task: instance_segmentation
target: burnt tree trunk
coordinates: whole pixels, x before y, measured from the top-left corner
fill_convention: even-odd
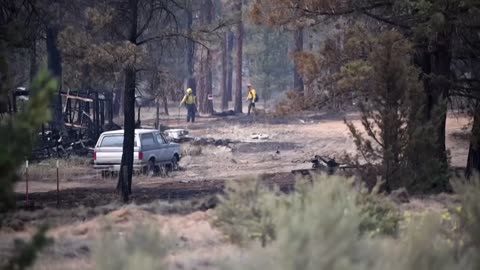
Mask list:
[[[201,49],[199,60],[199,65],[197,71],[197,93],[196,98],[197,96],[197,102],[198,110],[203,113],[205,112],[204,105],[205,107],[205,90],[206,86],[205,79],[205,64],[206,60],[202,59],[204,58],[203,53],[203,49]]]
[[[294,53],[302,52],[303,50],[304,39],[303,36],[304,34],[303,27],[298,27],[300,28],[296,29],[293,35],[294,37]],[[294,71],[294,90],[303,93],[304,91],[304,85],[303,80],[301,76],[298,72],[296,65],[295,64]]]
[[[155,129],[159,130],[160,114],[160,98],[156,98],[155,103],[156,103],[156,107],[155,122]]]
[[[29,73],[30,78],[30,82],[32,82],[36,75],[38,71],[37,56],[37,51],[36,40],[34,40],[31,45],[30,52],[30,75]]]
[[[236,113],[242,113],[242,74],[243,46],[244,30],[242,16],[242,0],[237,0],[237,10],[239,10],[239,22],[237,26],[237,30],[236,43],[237,47],[236,56],[236,78],[235,99],[235,104],[234,109]]]
[[[209,114],[213,114],[213,99],[209,99],[209,95],[213,97],[213,78],[212,71],[212,53],[210,49],[208,49],[207,54],[205,66],[205,96],[203,112]],[[214,7],[213,0],[206,0],[205,11],[206,19],[205,21],[208,26],[213,22],[214,11]]]
[[[436,150],[433,154],[446,164],[447,162],[447,158],[445,140],[445,132],[446,126],[447,108],[444,103],[448,96],[449,85],[448,81],[451,77],[450,70],[451,57],[449,49],[444,46],[438,46],[435,52],[429,52],[425,47],[421,53],[422,57],[422,62],[420,66],[423,72],[426,76],[423,79],[424,88],[426,99],[426,103],[423,120],[427,122],[436,126],[436,131],[434,135],[436,140],[435,146]]]
[[[438,171],[439,175],[448,173],[448,160],[445,141],[446,137],[446,128],[447,108],[446,103],[449,93],[451,74],[451,39],[449,33],[439,33],[435,42],[428,47],[418,47],[416,55],[415,64],[420,67],[424,76],[422,77],[426,101],[422,115],[420,120],[424,126],[432,125],[434,129],[432,136],[435,142],[431,146],[432,152],[428,154],[437,162],[441,163],[442,171]],[[441,182],[432,184],[432,189],[441,190],[448,190],[448,181]],[[443,177],[438,179],[444,179]]]
[[[57,27],[53,26],[47,26],[46,31],[46,45],[48,57],[48,68],[51,73],[59,82],[59,87],[54,99],[53,105],[54,109],[53,118],[53,127],[58,131],[63,131],[64,129],[62,113],[61,84],[62,76],[62,60],[60,51],[57,44],[57,40],[59,31]]]
[[[162,98],[162,100],[164,108],[164,112],[168,117],[169,113],[168,104],[168,100],[166,95],[163,95]]]
[[[228,110],[228,103],[227,82],[227,52],[228,38],[228,34],[226,31],[224,34],[224,39],[222,43],[222,54],[221,59],[222,57],[221,76],[221,107],[222,111],[224,111]]]
[[[120,115],[121,105],[123,101],[124,89],[118,88],[120,89],[115,90],[115,96],[113,102],[113,112],[114,116],[118,116]]]
[[[124,202],[128,202],[131,191],[133,171],[134,149],[135,127],[135,98],[136,76],[136,71],[134,66],[125,67],[125,83],[124,106],[124,138],[121,165],[122,170],[119,176],[117,187]],[[129,0],[128,4],[128,8],[130,12],[130,18],[129,41],[134,44],[136,44],[137,35],[138,5],[137,0]]]
[[[213,113],[213,102],[207,98],[212,94],[212,74],[211,63],[212,57],[210,48],[205,49],[203,47],[200,51],[200,65],[198,94],[199,108],[199,112],[209,114]],[[201,12],[202,12],[201,20],[203,25],[210,25],[213,21],[213,4],[212,0],[204,0],[203,3]]]
[[[476,102],[474,109],[473,122],[470,138],[470,142],[467,161],[465,174],[466,178],[470,178],[474,173],[480,173],[480,103]]]
[[[188,77],[186,80],[186,88],[191,88],[194,95],[197,95],[196,86],[196,81],[194,76],[195,54],[195,44],[193,40],[187,38],[187,59],[186,61]],[[193,14],[192,0],[186,0],[187,8],[186,6],[187,24],[187,36],[192,37]]]
[[[205,105],[204,109],[204,113],[211,114],[213,114],[213,99],[209,99],[209,97],[213,97],[213,78],[211,64],[212,60],[212,56],[210,50],[208,50],[207,55],[206,71],[205,84],[205,94],[204,99],[205,97],[204,105]]]
[[[226,54],[227,60],[227,82],[226,86],[227,96],[227,101],[229,102],[233,101],[233,60],[232,56],[233,52],[234,42],[235,37],[233,32],[229,32],[228,34],[227,55]]]

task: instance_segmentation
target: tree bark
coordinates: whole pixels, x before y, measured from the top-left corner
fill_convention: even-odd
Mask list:
[[[447,108],[444,103],[448,96],[449,85],[447,81],[451,75],[450,70],[451,56],[448,48],[444,47],[440,47],[433,53],[429,52],[425,47],[421,53],[423,59],[420,66],[423,72],[426,76],[423,79],[424,89],[426,97],[426,104],[424,112],[424,120],[427,124],[431,124],[435,125],[436,134],[434,134],[436,141],[435,147],[437,151],[431,154],[439,158],[443,163],[447,164],[447,159],[445,139],[445,135],[447,112]]]
[[[235,104],[234,109],[236,113],[242,113],[242,107],[243,103],[242,94],[242,76],[243,44],[244,32],[242,16],[242,0],[237,0],[237,9],[240,13],[239,22],[237,26],[237,32],[236,43],[237,47],[236,56],[237,56],[236,61],[236,79],[235,100]]]
[[[155,129],[157,129],[158,131],[159,127],[160,117],[159,118],[160,114],[160,98],[156,98],[156,112],[155,116],[156,114],[155,121]]]
[[[164,112],[168,117],[169,113],[168,104],[168,100],[166,95],[163,95],[162,98],[164,108]]]
[[[213,99],[213,78],[211,64],[212,60],[212,56],[210,51],[209,49],[207,53],[206,74],[205,82],[206,86],[205,101],[204,113],[211,114],[209,115],[213,114],[213,100],[208,98],[210,95]]]
[[[57,131],[64,132],[64,126],[62,114],[61,84],[62,76],[62,60],[60,51],[57,44],[57,40],[59,31],[57,27],[53,26],[47,26],[46,31],[46,45],[48,57],[48,68],[51,73],[59,82],[59,86],[57,94],[54,99],[53,105],[54,109],[53,118],[53,126]]]
[[[222,57],[221,78],[221,105],[222,111],[224,111],[228,110],[228,103],[227,82],[227,52],[228,38],[228,34],[226,31],[224,34],[224,39],[222,43],[222,54],[221,59]]]
[[[210,48],[207,51],[206,63],[205,93],[204,108],[203,112],[209,114],[213,114],[213,101],[207,97],[212,96],[213,98],[213,91],[212,58],[212,53]],[[206,12],[206,22],[208,25],[213,23],[214,7],[213,0],[206,0],[205,10]]]
[[[123,150],[121,164],[122,169],[125,165],[127,169],[127,175],[119,174],[119,178],[117,186],[124,202],[128,202],[131,191],[131,187],[133,172],[134,147],[135,121],[135,94],[136,72],[131,66],[125,70],[125,84],[124,107],[124,135]]]
[[[431,149],[430,157],[441,163],[442,171],[437,172],[439,176],[448,174],[448,160],[445,141],[446,137],[446,128],[447,108],[446,103],[449,93],[451,74],[451,57],[450,36],[445,33],[439,33],[434,43],[428,47],[416,47],[415,64],[421,68],[422,72],[422,78],[426,100],[421,119],[419,119],[424,126],[432,126],[434,130],[432,136],[435,142],[431,145]],[[433,183],[433,189],[442,190],[449,190],[448,181],[444,181],[440,183]],[[444,177],[438,178],[443,179]]]
[[[480,173],[480,103],[476,102],[474,109],[473,124],[470,137],[470,143],[469,148],[466,168],[465,175],[468,180],[475,173]]]
[[[119,116],[120,114],[121,109],[121,105],[123,101],[124,89],[118,88],[120,89],[115,90],[115,96],[113,102],[113,112],[114,116]]]
[[[36,75],[38,71],[37,56],[37,51],[36,40],[34,40],[31,45],[30,52],[30,75],[29,73],[30,78],[30,82],[32,82]]]
[[[304,32],[303,27],[300,27],[294,31],[294,53],[302,52],[303,51],[304,37],[303,39]],[[296,66],[294,68],[294,90],[303,93],[304,91],[304,85],[303,80],[301,76],[298,72],[298,70]]]
[[[192,39],[187,39],[187,59],[186,63],[187,67],[188,77],[186,80],[186,88],[191,88],[194,95],[197,95],[196,86],[196,82],[194,76],[195,54],[195,44]],[[187,36],[192,37],[193,14],[192,0],[186,0],[187,7],[186,5],[187,25]]]
[[[228,102],[234,101],[233,100],[233,57],[232,57],[234,45],[234,41],[235,37],[233,32],[229,32],[228,34],[227,55],[227,86],[226,84],[227,98]]]
[[[128,202],[131,191],[133,171],[135,129],[135,99],[136,77],[136,71],[134,66],[130,66],[125,69],[125,83],[124,106],[124,135],[123,150],[121,164],[121,168],[127,167],[126,173],[120,173],[117,185],[117,189],[119,190],[124,202]],[[129,0],[128,8],[130,12],[130,18],[129,41],[136,45],[138,17],[138,0]]]

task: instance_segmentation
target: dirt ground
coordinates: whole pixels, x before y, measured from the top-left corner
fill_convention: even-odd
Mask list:
[[[213,256],[227,256],[234,248],[224,241],[221,233],[210,225],[212,196],[223,188],[223,181],[245,177],[255,177],[262,174],[290,175],[290,170],[308,168],[312,165],[303,162],[316,154],[338,158],[346,153],[353,154],[356,150],[343,121],[344,117],[359,125],[358,114],[311,113],[279,119],[264,116],[218,117],[199,117],[195,124],[186,124],[183,116],[174,112],[175,116],[162,116],[161,124],[173,128],[187,128],[191,136],[204,138],[225,139],[236,141],[228,146],[193,146],[188,143],[182,145],[188,154],[181,161],[182,171],[174,172],[168,177],[149,178],[138,176],[134,178],[133,205],[122,206],[115,201],[115,191],[116,179],[103,179],[88,165],[88,161],[60,161],[60,207],[56,209],[56,187],[54,162],[45,162],[31,167],[29,181],[30,200],[34,201],[37,211],[20,211],[5,217],[3,226],[0,232],[0,259],[10,253],[14,239],[29,236],[40,223],[47,222],[52,226],[50,234],[55,240],[54,246],[47,249],[34,268],[39,269],[94,269],[92,250],[102,231],[112,227],[127,230],[139,223],[152,223],[162,230],[172,232],[188,243],[189,247],[170,256],[172,269],[208,269]],[[466,164],[468,145],[464,128],[469,123],[467,118],[451,114],[447,122],[447,146],[450,152],[452,166],[460,167]],[[405,211],[442,210],[449,199],[439,197],[413,198],[409,204],[401,206]],[[180,203],[189,205],[185,211],[156,205],[175,201],[184,198],[190,199]],[[25,200],[26,183],[22,181],[16,185],[17,199],[20,203]],[[144,111],[143,125],[152,125],[153,109]],[[250,138],[253,133],[267,134],[268,139],[258,140]],[[273,181],[285,183],[289,181],[281,178]]]

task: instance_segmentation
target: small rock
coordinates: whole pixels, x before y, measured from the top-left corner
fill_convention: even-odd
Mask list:
[[[408,191],[404,188],[400,188],[391,192],[390,197],[394,202],[399,203],[408,203],[409,201],[409,196]]]

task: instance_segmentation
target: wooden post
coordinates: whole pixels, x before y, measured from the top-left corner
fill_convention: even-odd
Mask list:
[[[28,171],[29,163],[27,159],[26,161],[26,169],[25,173],[26,181],[26,205],[28,205],[29,201],[29,186],[27,185],[29,185],[28,181],[29,183],[29,176]]]
[[[56,177],[57,189],[56,198],[57,202],[57,206],[58,208],[60,204],[59,197],[59,162],[57,159],[56,164]]]

